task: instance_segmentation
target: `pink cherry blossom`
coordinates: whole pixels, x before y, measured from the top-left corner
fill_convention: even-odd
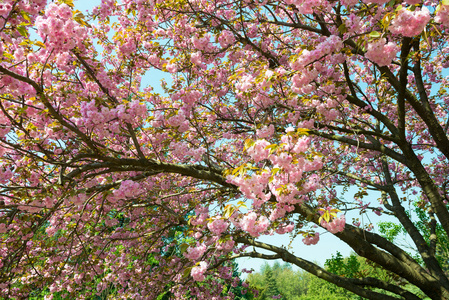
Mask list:
[[[202,261],[200,261],[198,266],[193,267],[191,271],[191,275],[195,281],[203,281],[205,280],[205,276],[204,274],[207,270],[208,265],[206,262]]]
[[[398,50],[399,52],[399,47],[395,43],[391,42],[386,43],[386,38],[380,38],[375,41],[368,44],[367,51],[365,57],[371,60],[380,66],[385,66],[391,64],[392,60],[396,57]]]
[[[437,22],[441,24],[445,27],[449,27],[449,5],[441,5],[437,11],[436,10],[435,22]]]
[[[430,19],[430,14],[429,10],[425,7],[421,8],[417,8],[413,11],[405,8],[400,9],[388,29],[393,33],[402,35],[408,37],[412,37],[420,34],[424,29]]]
[[[307,236],[302,240],[305,245],[316,245],[318,243],[319,239],[319,233],[317,232],[312,235],[309,235]]]
[[[255,142],[255,144],[248,149],[248,153],[252,158],[254,160],[257,162],[268,158],[269,154],[269,149],[266,148],[271,144],[269,142],[264,139]]]
[[[345,215],[340,216],[342,217],[336,218],[335,218],[329,222],[329,223],[324,220],[321,221],[321,226],[322,226],[332,233],[337,233],[343,231],[346,223],[345,216]]]
[[[209,229],[213,234],[218,236],[222,234],[228,228],[229,224],[224,220],[220,218],[218,218],[209,223],[208,224],[207,226]]]
[[[187,252],[185,253],[184,254],[185,257],[191,260],[197,260],[202,257],[202,256],[205,252],[207,248],[205,244],[201,243],[203,244],[197,244],[196,247],[191,247],[187,248]]]

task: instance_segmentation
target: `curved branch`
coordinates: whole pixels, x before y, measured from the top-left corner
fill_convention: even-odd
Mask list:
[[[363,297],[375,300],[393,300],[397,300],[397,298],[378,293],[361,287],[362,286],[370,286],[384,289],[402,296],[407,296],[407,299],[420,299],[420,298],[401,288],[373,278],[358,279],[341,277],[329,272],[315,264],[295,256],[285,249],[271,245],[248,238],[242,237],[238,237],[234,241],[274,252],[277,255],[271,255],[263,254],[253,251],[239,256],[247,256],[256,258],[273,259],[282,259],[283,261],[291,263],[299,267],[316,276]],[[233,257],[237,258],[239,255]]]
[[[122,171],[139,171],[153,175],[160,173],[171,173],[183,175],[216,183],[222,186],[227,187],[236,188],[233,184],[227,183],[225,177],[217,170],[211,168],[198,165],[189,165],[165,163],[144,159],[139,160],[135,159],[119,159],[107,157],[101,157],[102,162],[95,162],[79,167],[63,177],[69,179],[73,179],[83,173],[89,171],[99,169],[109,168],[112,170],[117,167]]]
[[[335,236],[342,240],[354,250],[357,254],[377,263],[386,269],[406,279],[420,288],[428,295],[438,299],[444,291],[436,278],[427,273],[419,264],[404,251],[392,243],[378,235],[361,229],[348,224],[346,224],[343,231],[335,234]],[[295,212],[305,217],[309,216],[312,222],[319,225],[319,218],[312,208],[305,204],[295,205]],[[379,248],[386,250],[388,253],[381,250]],[[378,248],[372,245],[378,246]]]
[[[435,257],[432,253],[431,248],[427,244],[423,237],[416,227],[407,215],[393,186],[391,177],[386,160],[382,158],[382,166],[388,188],[387,191],[391,198],[393,205],[392,207],[395,215],[411,237],[426,265],[429,269],[431,273],[434,277],[438,278],[442,285],[446,287],[449,291],[449,283],[448,279],[444,273]]]

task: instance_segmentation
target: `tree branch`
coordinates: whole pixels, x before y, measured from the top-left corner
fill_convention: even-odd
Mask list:
[[[375,300],[397,300],[397,298],[378,293],[361,287],[362,286],[371,286],[374,284],[375,287],[382,288],[394,293],[399,293],[399,295],[410,293],[398,287],[394,288],[393,286],[379,280],[374,279],[368,280],[364,279],[360,280],[352,278],[341,277],[329,272],[315,264],[292,254],[285,249],[271,245],[248,238],[242,237],[237,237],[234,241],[248,245],[249,245],[274,252],[277,255],[272,255],[262,254],[254,251],[252,252],[246,253],[240,256],[247,256],[256,258],[271,259],[282,259],[283,261],[291,263],[299,267],[316,276],[363,297]],[[408,299],[420,299],[416,297]]]

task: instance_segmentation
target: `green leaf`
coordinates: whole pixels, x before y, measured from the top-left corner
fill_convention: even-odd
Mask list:
[[[347,31],[347,29],[345,23],[343,23],[338,27],[338,31],[342,34],[346,33]]]
[[[188,244],[184,243],[180,245],[180,252],[183,253],[186,251],[189,246]]]
[[[423,35],[424,39],[429,46],[431,45],[429,41],[426,29],[425,27],[422,33],[422,37]]]
[[[254,142],[253,140],[249,138],[245,140],[244,145],[244,150],[248,149],[249,148],[255,144],[255,140]]]
[[[301,135],[309,135],[310,131],[310,129],[304,128],[297,128],[296,132]]]
[[[275,144],[272,144],[266,147],[264,148],[271,151],[269,151],[271,155],[273,153],[279,148],[279,146]]]
[[[183,278],[187,278],[190,274],[192,267],[188,267],[190,268],[186,268],[183,273]]]
[[[28,14],[24,11],[20,11],[20,12],[22,16],[26,21],[30,22],[31,20]]]
[[[17,26],[16,30],[17,28],[17,30],[22,36],[27,37],[28,37],[28,32],[25,26]]]
[[[326,210],[323,215],[324,216],[322,216],[325,221],[328,222],[330,221],[330,216],[329,211]]]
[[[231,216],[234,212],[236,209],[232,204],[228,204],[228,206],[227,204],[224,210],[224,216],[227,218]]]
[[[42,48],[46,48],[45,44],[39,41],[35,41],[34,44],[34,45],[38,46]]]
[[[62,0],[62,3],[64,3],[71,7],[72,8],[74,8],[74,5],[73,0]]]
[[[26,39],[24,40],[20,43],[18,44],[21,46],[30,45],[30,40]]]
[[[231,174],[233,175],[238,174],[240,174],[244,172],[245,164],[242,164],[242,165],[234,169]]]
[[[247,208],[246,204],[244,204],[246,203],[242,201],[238,201],[237,205],[238,203],[238,208],[242,207]]]
[[[381,37],[381,33],[380,33],[376,31],[373,31],[368,35],[373,38],[377,38]]]

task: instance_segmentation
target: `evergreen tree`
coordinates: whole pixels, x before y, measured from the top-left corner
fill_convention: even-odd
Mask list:
[[[265,277],[266,288],[265,295],[265,299],[283,299],[278,289],[276,280],[273,271],[271,267],[266,268]]]

